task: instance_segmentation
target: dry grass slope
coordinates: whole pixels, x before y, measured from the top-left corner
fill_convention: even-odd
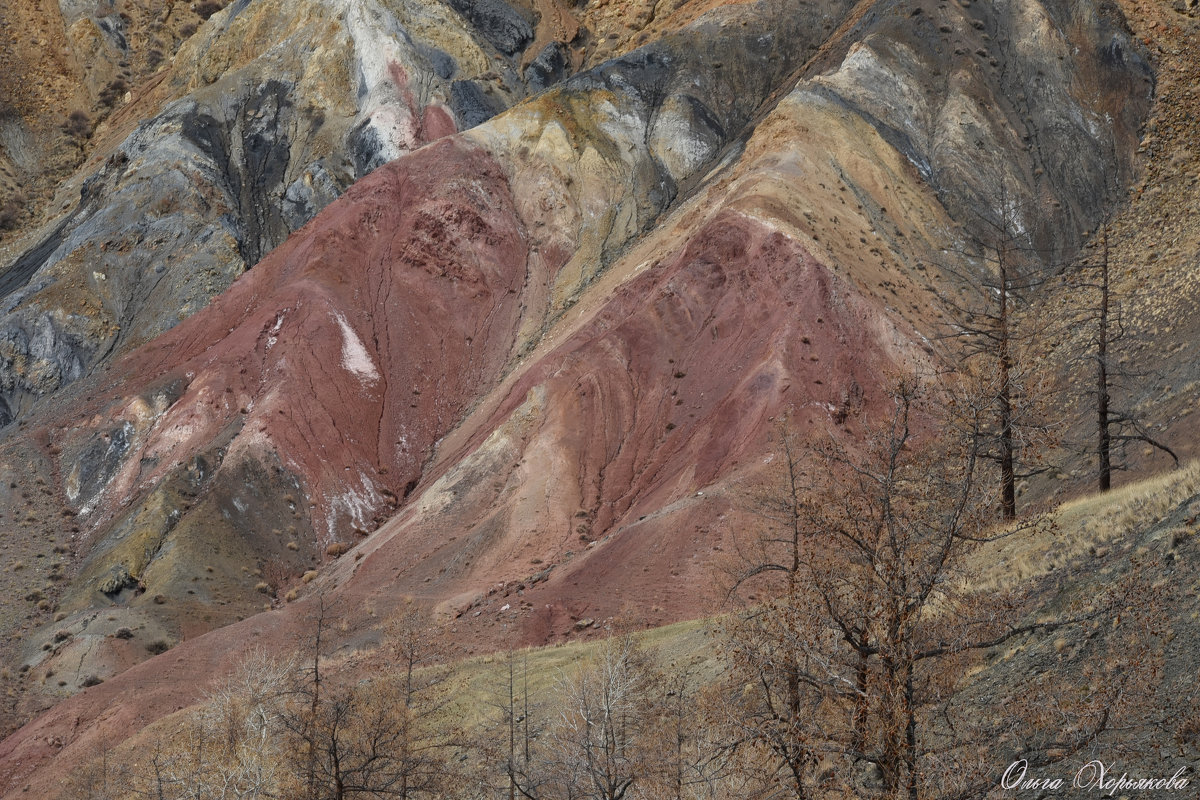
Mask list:
[[[1049,524],[1040,528],[1033,535],[1004,538],[973,553],[973,567],[980,592],[1008,588],[1064,567],[1086,554],[1102,560],[1118,547],[1143,538],[1142,534],[1153,529],[1155,540],[1174,535],[1196,535],[1195,518],[1171,525],[1175,510],[1195,499],[1200,487],[1200,462],[1191,462],[1184,467],[1120,487],[1107,493],[1090,495],[1066,502],[1052,513]]]

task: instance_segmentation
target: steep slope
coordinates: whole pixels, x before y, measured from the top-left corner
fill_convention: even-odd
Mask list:
[[[1134,376],[1122,386],[1121,404],[1138,411],[1154,434],[1170,444],[1184,460],[1197,457],[1194,413],[1200,377],[1194,350],[1200,340],[1200,280],[1200,128],[1194,123],[1200,113],[1200,94],[1195,90],[1200,77],[1200,7],[1186,2],[1163,6],[1129,6],[1136,32],[1150,47],[1160,75],[1154,112],[1146,122],[1146,135],[1139,150],[1147,166],[1135,185],[1130,187],[1128,202],[1114,218],[1111,232],[1117,291],[1131,325],[1119,357],[1125,370]],[[1172,463],[1161,452],[1135,447],[1129,452],[1129,465],[1132,470],[1163,469]]]
[[[6,608],[8,630],[25,629],[9,660],[22,663],[18,716],[105,677],[0,746],[7,786],[51,787],[48,758],[80,758],[94,743],[150,721],[195,696],[197,680],[255,642],[285,649],[304,633],[314,604],[339,598],[346,641],[365,636],[408,594],[442,610],[457,635],[484,646],[567,636],[633,603],[650,622],[696,614],[714,551],[737,520],[738,482],[772,457],[771,430],[786,415],[807,435],[853,438],[859,415],[871,414],[889,372],[927,365],[938,312],[924,297],[940,287],[938,264],[995,211],[997,184],[1041,210],[1022,221],[1029,242],[1070,252],[1104,211],[1104,176],[1130,176],[1137,129],[1148,107],[1151,75],[1109,5],[1025,1],[1002,5],[870,2],[838,6],[759,2],[714,9],[691,24],[460,135],[445,138],[375,170],[197,315],[43,404],[2,446],[6,464],[43,463],[46,503],[60,502],[79,530],[59,543],[73,555],[34,599]],[[282,594],[321,553],[339,551],[366,536],[291,604],[183,643],[168,655],[120,672],[139,657],[251,613],[271,590]],[[34,501],[13,470],[6,514]],[[32,560],[50,523],[14,545]]]
[[[12,233],[44,212],[58,181],[83,161],[93,127],[126,102],[129,92],[161,66],[165,53],[173,52],[219,4],[213,0],[195,4],[160,4],[131,0],[48,3],[33,0],[13,0],[0,9],[0,263],[8,263]]]
[[[744,27],[713,19],[591,73],[495,122],[489,148],[468,139],[447,139],[376,170],[338,204],[277,250],[203,312],[123,360],[106,376],[82,383],[46,406],[51,418],[72,418],[11,440],[10,459],[28,459],[28,443],[50,441],[68,515],[78,515],[70,547],[79,560],[75,579],[38,590],[59,600],[56,624],[84,633],[51,653],[30,637],[19,646],[41,675],[66,669],[102,677],[125,663],[132,646],[107,634],[143,623],[170,642],[231,621],[261,608],[263,590],[279,590],[321,555],[373,530],[419,483],[435,442],[447,433],[625,243],[645,229],[672,198],[675,178],[654,156],[653,121],[706,138],[738,130],[794,62],[763,33],[780,18],[765,14]],[[696,83],[729,101],[698,113],[698,101],[670,111],[668,99]],[[704,69],[712,51],[741,55],[719,74]],[[700,164],[683,162],[675,174],[681,181]],[[796,34],[807,18],[797,15],[784,31]],[[101,616],[115,601],[123,610]]]
[[[308,0],[301,3],[239,2],[216,14],[181,46],[167,67],[146,83],[86,141],[81,132],[79,147],[89,149],[88,161],[58,189],[50,220],[26,234],[4,262],[0,290],[5,299],[0,326],[0,424],[15,418],[41,396],[84,375],[109,356],[146,341],[195,312],[360,177],[381,164],[434,139],[481,122],[528,93],[562,79],[573,67],[567,44],[552,35],[578,37],[580,32],[555,27],[544,46],[561,55],[557,61],[521,63],[522,54],[533,38],[534,14],[494,0],[486,14],[473,12],[475,5],[360,3]],[[25,139],[43,140],[23,128]],[[33,150],[21,157],[37,161]]]
[[[1110,408],[1115,414],[1130,414],[1141,423],[1143,432],[1170,447],[1183,463],[1198,456],[1195,412],[1200,376],[1193,350],[1200,339],[1196,310],[1200,308],[1198,272],[1200,256],[1200,129],[1193,123],[1200,113],[1200,95],[1195,90],[1200,70],[1200,8],[1183,3],[1161,5],[1122,3],[1137,41],[1143,42],[1155,67],[1155,102],[1137,150],[1140,169],[1132,185],[1116,187],[1116,203],[1106,226],[1095,226],[1079,261],[1099,263],[1107,233],[1111,307],[1109,352]],[[1097,475],[1095,368],[1097,286],[1081,286],[1077,274],[1069,270],[1044,293],[1036,313],[1045,319],[1076,319],[1062,334],[1056,361],[1069,391],[1062,393],[1057,414],[1063,427],[1060,445],[1049,459],[1057,467],[1045,477],[1030,482],[1030,495],[1066,499],[1095,488]],[[1116,481],[1175,466],[1170,456],[1144,441],[1117,442],[1112,453]]]
[[[657,622],[698,612],[696,587],[710,583],[709,564],[736,512],[736,479],[771,457],[767,437],[783,415],[808,435],[853,438],[857,417],[870,418],[890,375],[929,368],[939,311],[924,295],[944,282],[937,272],[944,247],[957,247],[979,221],[970,198],[1003,181],[1046,196],[1047,220],[1029,221],[1030,239],[1049,234],[1038,226],[1081,227],[1102,209],[1097,194],[1076,195],[1068,187],[1128,166],[1076,160],[1052,166],[1062,183],[1018,159],[936,155],[1014,150],[1040,156],[994,118],[963,139],[961,116],[1009,113],[972,69],[929,91],[911,77],[911,28],[887,16],[848,51],[838,70],[803,82],[760,123],[737,163],[623,261],[619,289],[590,312],[547,337],[545,355],[507,387],[495,411],[487,407],[443,443],[433,474],[448,472],[382,535],[364,545],[398,548],[376,559],[380,586],[400,562],[417,563],[392,577],[414,594],[442,594],[450,612],[472,611],[461,624],[470,626],[480,605],[514,606],[477,624],[527,631],[527,641],[571,634],[575,620],[617,615],[631,601]],[[1036,133],[1051,153],[1087,128],[1060,126],[1065,95],[1059,94],[1047,122],[1062,140],[1048,148],[1049,130]],[[895,85],[862,115],[847,115],[846,108],[867,102],[890,77]],[[1050,17],[1033,25],[1021,14],[1015,36],[1027,41]],[[1127,104],[1112,96],[1089,114],[1113,113]],[[369,585],[367,559],[356,573],[360,585]],[[1136,96],[1141,67],[1124,84]],[[502,599],[525,583],[520,604]],[[1044,44],[1036,51],[1057,62],[1056,50]],[[898,135],[904,128],[927,131],[923,137]],[[438,534],[445,530],[460,532],[451,544]],[[966,218],[958,226],[946,212]],[[856,25],[873,25],[868,13]]]

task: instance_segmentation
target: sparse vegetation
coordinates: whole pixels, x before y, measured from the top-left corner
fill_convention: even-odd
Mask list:
[[[7,197],[0,205],[0,231],[15,229],[19,223],[28,199],[24,193],[16,192]]]
[[[90,137],[92,130],[92,121],[86,112],[80,109],[76,109],[69,114],[63,124],[62,129],[67,135],[75,140],[81,146]]]
[[[986,742],[990,752],[1044,766],[1078,752],[1108,728],[1110,711],[1119,705],[1125,718],[1136,717],[1133,682],[1151,677],[1155,667],[1145,644],[1146,628],[1134,627],[1118,673],[1080,697],[1068,679],[1027,688],[1025,697],[1012,699],[998,720],[946,704],[976,656],[1033,634],[1042,635],[1098,620],[1110,621],[1129,609],[1123,593],[1097,593],[1062,607],[1052,616],[1034,616],[1037,603],[1028,583],[983,597],[970,570],[973,554],[988,542],[1037,536],[1049,523],[1035,518],[993,528],[993,505],[1005,500],[979,488],[981,450],[987,446],[981,424],[971,425],[959,442],[949,435],[923,445],[912,436],[929,410],[911,384],[901,384],[893,397],[894,412],[859,455],[831,444],[812,462],[784,436],[780,483],[755,504],[766,523],[756,545],[742,548],[746,561],[736,574],[735,588],[766,585],[767,601],[752,604],[729,624],[735,670],[732,686],[748,686],[732,723],[743,727],[743,738],[770,753],[768,771],[786,777],[787,797],[868,795],[889,798],[983,795],[992,784],[979,743]],[[1051,726],[1041,722],[1039,706],[1054,697],[1074,697]],[[988,415],[989,404],[975,405],[979,419]]]
[[[212,16],[223,8],[223,4],[215,0],[202,0],[202,2],[197,3],[194,8],[195,12],[201,19],[206,21]]]
[[[124,78],[118,77],[106,85],[99,95],[99,102],[106,107],[114,107],[130,88]]]
[[[875,381],[888,364],[935,363],[930,316],[912,263],[958,239],[985,177],[1010,173],[1052,211],[1038,230],[1092,225],[1091,150],[1064,146],[1093,139],[1160,147],[1159,126],[1140,126],[1145,98],[1185,77],[1162,73],[1106,6],[1076,26],[963,2],[918,7],[922,36],[889,42],[904,19],[859,5],[842,21],[832,7],[802,30],[840,30],[832,51],[816,36],[794,66],[847,67],[814,95],[764,72],[724,102],[672,94],[629,105],[623,93],[644,83],[636,53],[604,90],[629,123],[596,130],[587,88],[523,106],[547,135],[498,128],[491,152],[517,157],[464,182],[417,170],[399,200],[443,192],[396,227],[374,192],[354,193],[374,231],[343,230],[281,250],[285,273],[268,264],[210,311],[220,329],[185,329],[174,345],[126,363],[153,364],[162,381],[150,388],[118,372],[33,408],[39,387],[123,351],[193,310],[376,160],[439,133],[453,86],[505,104],[526,92],[514,83],[538,49],[478,59],[475,29],[428,47],[411,24],[413,58],[389,71],[402,118],[349,131],[356,77],[323,35],[345,36],[345,21],[317,13],[301,28],[244,11],[227,35],[189,43],[164,79],[145,83],[142,63],[102,89],[99,103],[114,108],[136,77],[145,104],[175,116],[104,126],[105,147],[136,128],[133,172],[98,151],[64,193],[32,187],[47,235],[13,253],[14,309],[41,322],[36,351],[81,349],[80,367],[47,363],[12,332],[13,411],[8,468],[30,491],[6,499],[12,628],[5,636],[56,700],[93,677],[226,621],[275,608],[250,624],[275,646],[325,589],[356,599],[341,619],[318,618],[310,660],[250,658],[180,726],[181,713],[121,757],[136,773],[118,797],[230,794],[310,800],[368,794],[541,800],[929,796],[976,791],[985,774],[980,744],[1055,760],[1105,730],[1097,711],[1147,674],[1142,622],[1121,613],[1113,564],[1160,562],[1163,582],[1176,582],[1196,546],[1195,512],[1174,501],[1117,496],[1076,527],[1023,520],[1022,476],[1038,469],[1041,431],[1022,433],[1019,413],[1036,408],[1036,352],[1014,353],[1021,281],[1006,275],[1012,229],[970,255],[987,284],[962,325],[972,383],[950,400],[957,428],[937,448],[896,421],[868,442],[862,432],[886,413]],[[697,665],[652,654],[638,635],[449,667],[410,657],[394,631],[372,630],[402,591],[417,592],[441,616],[423,619],[421,645],[602,637],[614,595],[586,572],[599,563],[653,620],[694,611],[705,562],[738,536],[748,594]],[[660,8],[583,3],[580,36],[555,43],[572,74],[677,27],[655,68],[664,77],[696,60],[722,86],[742,83],[744,58],[680,51],[697,28],[746,44],[771,23],[726,7],[720,26],[691,22],[711,10],[671,1]],[[806,436],[832,422],[840,438],[805,468],[825,476],[778,492],[761,531],[748,529],[735,480],[756,481],[768,468],[761,419],[804,412]],[[225,2],[199,0],[188,6],[122,7],[129,60],[159,62]],[[429,358],[404,322],[431,303],[421,284],[379,291],[376,267],[341,261],[361,252],[413,267],[407,277],[440,284],[433,305],[469,297],[504,312],[435,314],[460,323]],[[197,158],[162,162],[176,191],[138,204],[148,219],[80,239],[78,223],[104,224],[106,195],[131,200],[156,185],[160,131]],[[379,380],[342,383],[333,317],[364,335]],[[54,159],[70,160],[108,111],[89,107],[73,133],[61,104],[50,124]],[[77,63],[55,26],[23,29],[21,47]],[[378,550],[370,540],[320,578],[309,566],[341,555],[404,505]],[[462,189],[508,218],[462,221],[447,192]],[[889,103],[893,82],[853,83],[901,62],[916,94]],[[204,274],[185,281],[139,258],[173,251]],[[794,36],[770,35],[751,63],[774,71]],[[796,147],[781,161],[772,151],[798,132],[832,146],[813,159]],[[1063,105],[1050,121],[1003,94],[1025,85],[1025,101],[1055,96]],[[1038,53],[1037,81],[1017,67],[996,82],[990,65]],[[298,61],[267,33],[299,31],[313,41]],[[280,377],[327,390],[317,405],[270,383]],[[34,560],[73,520],[70,557]],[[323,102],[344,125],[317,132],[306,110]],[[1133,537],[1161,505],[1173,512],[1154,539]],[[410,360],[417,362],[421,414],[406,413]],[[1170,719],[1179,748],[1197,740],[1195,720]],[[1041,715],[997,694],[1030,685]],[[555,8],[519,8],[543,38]],[[172,681],[191,667],[192,645],[166,659]],[[309,370],[303,333],[334,355]],[[520,282],[522,252],[553,282]],[[1024,139],[1037,158],[1024,161],[997,138]],[[702,146],[672,133],[685,122],[705,128]],[[23,469],[22,435],[37,439],[32,476]],[[499,676],[484,701],[465,675]],[[253,305],[287,290],[287,315]],[[264,61],[308,76],[254,76]],[[148,698],[140,719],[165,710],[165,691]],[[930,105],[921,102],[928,64],[938,64]],[[169,318],[137,306],[173,297]],[[867,399],[848,403],[849,366]],[[108,584],[102,571],[124,560],[127,576]],[[1082,652],[1093,673],[1059,667]],[[187,349],[197,357],[180,370],[166,359]],[[457,396],[455,384],[510,397]],[[991,460],[986,498],[975,459]],[[489,333],[462,359],[461,338]],[[277,502],[285,490],[304,495],[296,509]],[[682,179],[673,162],[701,157]],[[1189,254],[1189,237],[1161,234]],[[283,610],[250,589],[296,604]],[[1039,47],[1043,27],[1061,53]],[[733,353],[710,359],[709,340]]]

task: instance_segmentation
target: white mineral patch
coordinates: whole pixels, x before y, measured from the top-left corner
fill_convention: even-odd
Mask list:
[[[652,152],[664,165],[677,182],[687,178],[715,154],[718,141],[715,135],[702,136],[693,128],[690,121],[690,110],[687,100],[678,96],[672,96],[665,101],[652,126],[649,143]]]
[[[328,513],[326,519],[327,541],[333,541],[337,530],[339,517],[347,517],[354,527],[365,531],[368,527],[368,520],[382,501],[382,497],[376,490],[370,479],[360,470],[358,476],[359,489],[349,488],[345,491],[328,497]]]
[[[408,109],[398,95],[390,70],[390,63],[396,63],[409,73],[414,59],[409,54],[409,47],[396,35],[387,30],[384,21],[387,16],[375,2],[361,2],[357,0],[341,0],[334,4],[345,16],[346,25],[354,44],[361,98],[358,119],[369,119],[369,125],[378,134],[384,160],[391,160],[415,146],[415,122],[412,118],[412,110]],[[416,97],[417,104],[423,105],[424,97]]]
[[[274,325],[271,330],[267,340],[267,350],[269,350],[277,343],[278,339],[277,334],[280,332],[285,316],[282,312],[277,315]]]
[[[340,313],[335,313],[335,318],[341,329],[343,337],[342,354],[342,367],[363,380],[369,382],[377,381],[380,376],[374,363],[358,336],[345,319]]]

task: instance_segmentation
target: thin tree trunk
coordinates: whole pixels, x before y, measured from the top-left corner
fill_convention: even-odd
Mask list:
[[[1110,294],[1109,287],[1109,257],[1108,226],[1106,221],[1102,234],[1102,253],[1100,283],[1101,291],[1097,340],[1097,441],[1099,491],[1104,492],[1111,488],[1111,442],[1109,412],[1110,393],[1107,372],[1108,324]]]
[[[856,693],[852,718],[852,726],[853,732],[852,749],[857,753],[864,753],[866,748],[867,725],[869,710],[869,697],[867,693],[868,673],[868,664],[867,657],[860,652],[858,656],[858,662],[856,666]]]
[[[509,670],[508,683],[509,696],[508,701],[509,741],[508,766],[509,785],[508,796],[509,800],[515,800],[516,789],[515,772],[516,746],[516,729],[517,725],[515,705],[515,655],[510,651],[508,661]]]
[[[313,677],[313,688],[309,719],[307,723],[308,754],[307,775],[308,792],[310,800],[317,800],[316,779],[316,747],[314,727],[317,723],[317,718],[320,706],[320,697],[321,683],[319,665],[323,627],[325,620],[325,598],[322,594],[318,599],[318,614],[314,642],[314,649],[312,673]]]
[[[905,701],[906,723],[906,749],[905,758],[907,774],[907,792],[908,800],[917,800],[918,796],[917,768],[916,763],[916,721],[913,676],[913,667],[911,661],[907,664]]]
[[[1014,453],[1015,449],[1012,418],[1010,337],[1008,300],[1009,284],[1008,268],[1006,255],[1002,247],[998,252],[1000,274],[999,289],[998,346],[1000,379],[999,394],[1001,485],[1001,497],[1002,514],[1005,520],[1015,519],[1016,514]]]

